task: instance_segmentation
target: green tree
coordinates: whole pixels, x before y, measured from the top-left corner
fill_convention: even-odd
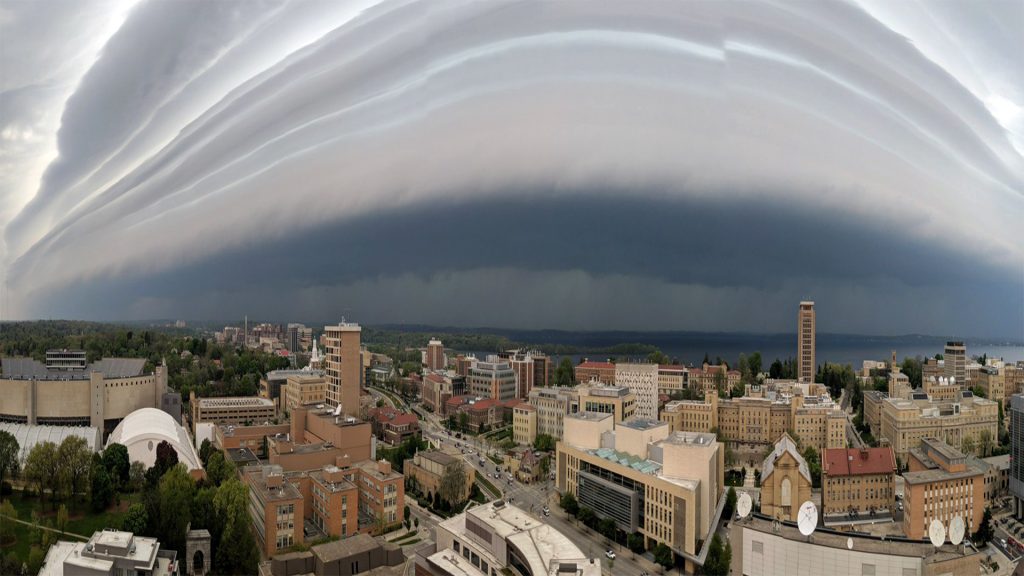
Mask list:
[[[590,508],[582,507],[578,509],[578,514],[577,518],[587,526],[591,526],[595,522],[597,517],[594,512]]]
[[[580,510],[577,499],[569,492],[565,492],[560,499],[560,505],[567,514],[574,517],[578,515]]]
[[[46,551],[38,546],[32,546],[30,550],[27,565],[29,574],[35,574],[39,573],[43,565],[45,559]]]
[[[199,455],[204,467],[208,465],[209,458],[213,451],[213,447],[209,439],[204,439],[200,447],[200,451]]]
[[[724,518],[731,518],[733,512],[736,508],[737,499],[737,495],[734,487],[730,487],[727,492],[726,497],[726,503],[724,511]]]
[[[131,464],[126,446],[118,443],[107,445],[103,452],[103,464],[109,474],[112,481],[119,487],[127,487],[129,483],[130,464]]]
[[[658,364],[671,364],[671,359],[660,350],[654,350],[647,355],[646,360],[647,363]]]
[[[961,444],[961,451],[967,454],[972,454],[976,455],[976,449],[977,449],[975,441],[972,436],[963,436]]]
[[[68,523],[68,510],[65,504],[61,504],[57,512],[56,519],[56,523],[55,527],[58,532],[62,535],[66,532]]]
[[[807,446],[804,450],[802,455],[807,463],[812,478],[813,488],[820,488],[822,470],[820,456],[816,449],[812,446]]]
[[[990,541],[994,535],[992,525],[991,526],[992,516],[991,509],[987,506],[984,511],[982,519],[977,531],[973,534],[972,539],[975,544],[980,546]]]
[[[37,485],[41,499],[45,499],[46,490],[50,490],[52,499],[56,498],[59,494],[61,475],[61,466],[59,461],[57,445],[49,441],[45,441],[37,444],[33,447],[26,458],[24,474],[27,480]]]
[[[653,553],[655,562],[663,567],[663,568],[668,569],[672,568],[675,564],[675,556],[671,548],[661,541],[654,549]]]
[[[627,540],[627,547],[635,554],[642,554],[645,549],[645,539],[643,535],[638,532],[635,532],[628,535]]]
[[[982,457],[986,457],[990,456],[994,445],[994,439],[992,434],[988,429],[984,429],[980,432],[978,446]]]
[[[157,476],[162,477],[169,470],[175,467],[178,463],[178,457],[177,452],[169,442],[162,441],[157,444],[156,451],[156,460],[154,466],[157,471]]]
[[[6,431],[0,431],[0,487],[2,487],[5,481],[17,476],[20,468],[19,456],[20,448],[16,438],[10,433]]]
[[[60,473],[62,477],[61,484],[69,490],[69,495],[73,497],[79,493],[84,491],[86,487],[91,485],[90,476],[92,469],[92,452],[85,440],[78,436],[68,436],[60,443],[57,456],[60,460]]]
[[[542,456],[539,462],[540,472],[542,478],[546,478],[550,475],[551,456],[550,454],[546,454]]]
[[[438,492],[443,500],[451,509],[455,509],[463,503],[465,499],[465,489],[467,478],[467,474],[463,460],[457,459],[446,465],[438,485]]]
[[[980,385],[976,385],[970,389],[971,391],[975,397],[986,398],[987,396],[984,389]]]
[[[207,477],[214,486],[219,486],[224,482],[236,476],[236,467],[234,463],[227,460],[222,452],[216,451],[211,454],[209,458],[209,463],[207,466]]]
[[[468,432],[468,421],[469,420],[467,412],[460,412],[458,416],[459,427],[462,432]]]
[[[96,512],[100,512],[106,509],[113,502],[116,492],[114,485],[110,475],[104,466],[102,462],[95,464],[92,468],[90,482],[91,483],[90,492],[91,508]]]
[[[250,519],[248,513],[248,487],[233,477],[220,486],[214,499],[215,507],[223,528],[217,548],[217,552],[214,556],[219,573],[230,574],[255,574],[260,555],[250,530]],[[296,528],[301,530],[301,518]]]
[[[534,441],[534,449],[540,451],[552,451],[555,447],[555,439],[549,434],[542,433],[537,435]]]
[[[136,461],[131,463],[129,470],[129,486],[131,490],[137,492],[141,489],[145,481],[145,477],[146,469],[144,464],[140,461]]]
[[[218,489],[217,487],[208,486],[197,490],[192,502],[191,511],[193,528],[204,528],[210,531],[211,535],[211,540],[214,544],[219,537],[221,527],[214,502]]]
[[[913,358],[905,357],[901,365],[900,371],[907,375],[909,381],[912,387],[916,388],[922,386],[922,362],[920,358]]]
[[[18,525],[13,520],[19,518],[16,510],[9,500],[4,500],[0,506],[0,516],[3,516],[12,520],[8,520],[4,519],[0,519],[0,546],[6,546],[14,542],[16,535],[15,527]]]
[[[757,377],[762,371],[762,357],[760,352],[756,351],[747,358],[747,364],[754,380],[756,381]]]
[[[729,570],[728,560],[726,557],[726,549],[719,534],[716,531],[709,547],[709,551],[702,570],[703,574],[718,576],[728,574]]]
[[[195,486],[184,465],[175,465],[166,472],[160,480],[157,492],[159,505],[159,540],[163,543],[167,543],[168,549],[179,550],[184,550],[186,528],[191,520],[191,507]]]
[[[135,503],[128,508],[122,520],[122,530],[136,534],[144,534],[148,523],[148,515],[145,506],[140,503]]]
[[[610,540],[614,540],[616,536],[616,530],[617,530],[615,521],[611,518],[604,518],[600,520],[597,531]]]
[[[410,521],[411,511],[410,507],[407,505],[405,505],[403,511],[403,515],[404,523],[408,526],[410,525]]]
[[[572,386],[575,378],[574,371],[574,367],[570,358],[564,357],[560,362],[555,372],[555,382],[556,386]]]

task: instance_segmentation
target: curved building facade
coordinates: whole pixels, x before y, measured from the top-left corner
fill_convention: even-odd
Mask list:
[[[125,445],[128,451],[130,461],[140,461],[148,468],[156,463],[156,449],[161,441],[166,441],[177,451],[179,463],[183,463],[190,471],[202,469],[201,461],[185,429],[168,414],[156,408],[144,408],[132,412],[120,422],[108,438],[107,445],[117,443]]]

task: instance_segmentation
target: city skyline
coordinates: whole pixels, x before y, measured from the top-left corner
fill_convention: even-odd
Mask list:
[[[615,4],[477,3],[438,5],[425,2],[272,4],[117,2],[80,4],[56,14],[32,4],[3,6],[4,119],[0,182],[4,319],[65,318],[116,320],[240,316],[249,310],[280,318],[351,317],[365,324],[419,324],[584,330],[669,330],[774,333],[792,330],[794,301],[818,301],[820,332],[891,335],[914,333],[1024,339],[1024,250],[1018,225],[1024,215],[1024,81],[1012,57],[1020,4],[994,1],[981,10],[961,4],[815,3],[788,10],[758,3]]]

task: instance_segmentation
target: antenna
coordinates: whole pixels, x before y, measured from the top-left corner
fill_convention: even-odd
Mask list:
[[[816,530],[818,519],[818,513],[816,505],[812,501],[808,500],[803,503],[800,508],[798,514],[798,527],[800,532],[805,536],[809,536]]]
[[[744,491],[740,496],[737,505],[737,511],[741,519],[742,518],[746,518],[750,513],[752,508],[752,501],[750,495]]]
[[[952,518],[949,529],[949,536],[950,542],[954,545],[958,545],[962,542],[965,535],[965,531],[966,527],[963,518],[959,516]]]
[[[940,548],[945,540],[946,532],[945,528],[941,522],[937,519],[933,519],[930,524],[929,529],[929,538],[933,546],[937,548]]]

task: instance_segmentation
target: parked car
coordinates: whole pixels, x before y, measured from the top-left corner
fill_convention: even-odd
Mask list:
[[[610,550],[607,550],[605,554],[608,559],[615,559],[616,555],[615,552],[609,549]]]

